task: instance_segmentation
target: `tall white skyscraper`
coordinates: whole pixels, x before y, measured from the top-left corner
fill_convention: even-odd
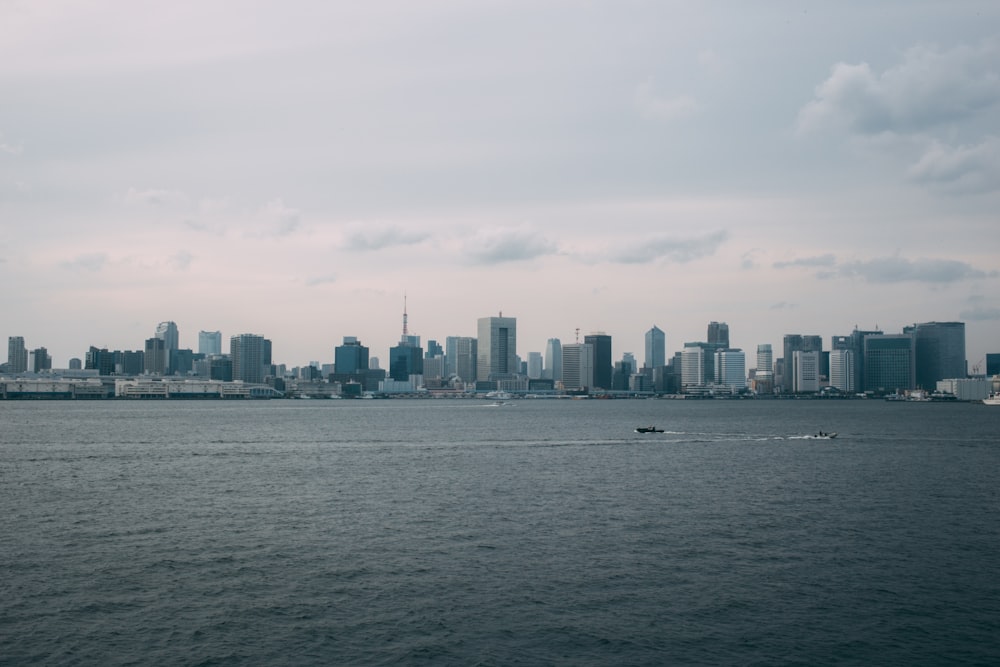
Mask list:
[[[835,349],[830,351],[830,386],[843,392],[855,392],[855,355],[853,350],[843,349]]]
[[[715,351],[715,382],[735,390],[743,390],[746,386],[746,368],[745,355],[741,349],[728,349]]]
[[[563,372],[563,362],[561,341],[557,338],[550,338],[547,342],[545,350],[543,376],[547,379],[551,379],[558,382],[562,380]]]
[[[562,346],[562,380],[564,388],[568,390],[578,390],[593,387],[594,381],[594,346],[586,343],[574,343]]]
[[[666,349],[665,333],[654,325],[645,335],[645,353],[644,364],[646,368],[659,368],[666,365],[665,349]]]
[[[796,350],[792,354],[792,366],[791,370],[792,382],[792,391],[796,393],[806,393],[819,391],[820,351],[800,351]]]
[[[503,317],[502,313],[497,317],[486,317],[478,319],[478,349],[477,380],[484,381],[500,376],[514,374],[519,371],[516,359],[516,318],[510,317]]]
[[[757,353],[756,370],[758,375],[763,372],[773,373],[773,353],[771,344],[759,344],[757,347]]]
[[[527,376],[531,379],[537,379],[541,378],[543,367],[543,358],[541,352],[529,352],[527,366]]]
[[[681,381],[682,389],[688,387],[698,387],[706,384],[705,371],[705,348],[700,344],[686,344],[681,353]]]

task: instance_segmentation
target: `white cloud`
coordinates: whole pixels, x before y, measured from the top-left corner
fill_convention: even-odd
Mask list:
[[[418,244],[428,239],[430,235],[426,232],[407,230],[394,225],[357,222],[347,226],[341,245],[341,249],[356,251],[375,251],[396,246],[405,246]]]
[[[463,245],[463,252],[475,262],[489,264],[527,260],[557,252],[557,245],[543,236],[535,229],[527,224],[516,227],[485,228],[480,230]]]
[[[801,131],[818,130],[833,126],[866,135],[888,132],[911,133],[962,120],[995,107],[1000,103],[1000,77],[998,71],[1000,52],[994,40],[976,47],[961,46],[945,51],[926,46],[914,47],[903,54],[902,63],[878,73],[867,63],[851,64],[840,62],[833,66],[830,76],[816,88],[814,97],[799,113],[798,126]]]
[[[189,205],[189,197],[184,193],[176,190],[152,188],[142,189],[130,187],[128,191],[118,199],[126,206],[142,206],[165,207],[169,206],[182,207]]]
[[[109,260],[107,254],[100,252],[82,254],[62,262],[60,265],[64,268],[75,271],[99,272],[108,264]]]
[[[846,263],[837,268],[839,275],[846,277],[859,277],[870,283],[920,282],[925,283],[952,283],[969,279],[990,278],[1000,275],[996,270],[984,271],[976,268],[967,263],[955,260],[926,258],[911,260],[900,257],[887,257]]]
[[[681,238],[666,236],[652,237],[633,244],[611,255],[611,261],[628,264],[641,264],[660,260],[679,263],[685,263],[715,254],[719,247],[728,239],[728,232],[721,230],[704,236],[691,238]]]
[[[985,192],[1000,189],[1000,137],[990,136],[980,143],[968,146],[952,146],[939,142],[934,142],[920,158],[908,171],[908,176],[913,182],[935,185],[948,192],[959,194]]]

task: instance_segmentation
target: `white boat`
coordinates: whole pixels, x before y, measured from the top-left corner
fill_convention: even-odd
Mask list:
[[[1000,405],[1000,393],[991,393],[990,396],[982,400],[982,403],[986,405]]]
[[[511,394],[503,390],[498,390],[496,391],[491,391],[486,394],[486,398],[493,399],[500,401],[506,401],[512,399],[513,397]]]

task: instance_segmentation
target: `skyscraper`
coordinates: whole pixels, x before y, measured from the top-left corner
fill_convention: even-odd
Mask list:
[[[865,357],[865,351],[864,340],[867,335],[882,335],[883,331],[877,330],[863,331],[855,327],[851,334],[844,336],[833,336],[831,342],[831,350],[850,350],[853,354],[852,362],[854,379],[853,384],[853,391],[860,392],[866,390]]]
[[[965,378],[967,373],[965,342],[965,324],[961,322],[927,322],[904,327],[903,332],[914,336],[916,386],[933,392],[937,381],[945,379]]]
[[[707,342],[711,345],[715,345],[722,349],[729,348],[730,345],[728,324],[724,322],[717,322],[713,321],[708,324],[707,331]]]
[[[232,376],[234,381],[241,381],[247,383],[262,383],[264,379],[265,355],[268,362],[270,356],[265,349],[265,340],[263,336],[252,334],[239,334],[230,337],[230,355],[232,363]]]
[[[662,367],[666,365],[665,349],[666,349],[665,333],[655,325],[645,333],[645,348],[644,367],[652,369]]]
[[[689,388],[705,386],[706,382],[705,366],[706,346],[699,342],[685,343],[681,356],[681,388],[685,391]]]
[[[11,336],[8,340],[8,368],[11,373],[22,373],[27,370],[28,362],[28,355],[23,336]]]
[[[612,350],[612,337],[602,332],[598,332],[584,336],[584,342],[593,346],[594,353],[593,372],[593,388],[610,390],[612,386],[613,369]]]
[[[344,336],[342,345],[335,347],[334,372],[338,374],[354,374],[367,372],[369,366],[369,348],[361,344],[357,337],[351,336]]]
[[[177,326],[173,321],[166,321],[158,324],[154,336],[164,342],[163,351],[164,358],[163,363],[165,375],[174,373],[170,366],[170,362],[173,352],[179,348],[179,334]]]
[[[527,371],[527,376],[531,379],[537,379],[541,378],[543,367],[543,358],[541,352],[528,352]]]
[[[715,382],[736,391],[746,388],[746,364],[744,352],[740,349],[729,349],[716,350],[714,363],[715,369]]]
[[[222,335],[220,331],[200,331],[199,334],[198,352],[203,355],[208,356],[216,356],[222,354]]]
[[[31,351],[31,370],[36,373],[46,370],[50,370],[52,367],[52,360],[45,347],[41,347]]]
[[[855,356],[855,352],[851,349],[835,349],[830,351],[830,386],[843,392],[848,393],[852,393],[856,391],[854,366]]]
[[[915,388],[915,348],[913,336],[908,334],[884,335],[886,334],[864,336],[865,353],[865,389],[882,393],[891,393]]]
[[[822,340],[820,336],[812,335],[786,334],[783,341],[783,349],[784,371],[781,379],[784,392],[794,392],[794,381],[793,358],[794,352],[822,352]],[[817,366],[817,373],[820,371]]]
[[[165,344],[163,339],[155,337],[145,340],[145,345],[143,359],[144,373],[149,374],[161,375],[165,373],[166,364],[166,358],[164,352],[164,348]]]
[[[565,390],[576,391],[588,389],[594,385],[594,349],[592,345],[585,343],[575,343],[562,346],[562,380]]]
[[[546,379],[551,379],[557,382],[562,380],[563,368],[561,340],[557,338],[551,338],[547,340],[545,351],[543,375]]]
[[[486,317],[478,319],[478,348],[477,381],[485,381],[517,373],[518,369],[516,359],[516,318],[510,317],[503,317],[502,313],[497,317]]]

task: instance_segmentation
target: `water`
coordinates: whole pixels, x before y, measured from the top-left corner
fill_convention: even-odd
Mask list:
[[[998,497],[1000,410],[986,406],[817,401],[520,401],[500,408],[473,401],[272,401],[268,402],[0,402],[0,662],[7,664],[671,664],[997,664],[1000,660],[1000,540]],[[836,441],[801,439],[819,430],[840,432]],[[632,428],[651,423],[666,429],[663,434],[635,434]]]

